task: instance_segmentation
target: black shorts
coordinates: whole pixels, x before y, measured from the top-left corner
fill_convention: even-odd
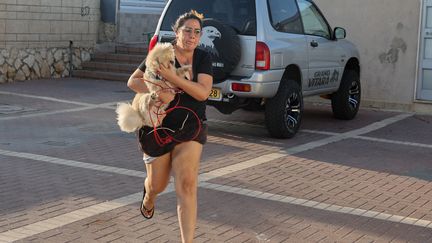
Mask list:
[[[163,155],[172,151],[176,145],[183,142],[194,141],[198,142],[201,144],[205,144],[207,140],[207,135],[208,131],[207,124],[203,123],[199,125],[185,127],[179,131],[172,132],[168,130],[160,129],[160,128],[156,130],[152,127],[147,127],[145,126],[138,130],[137,136],[140,146],[141,151],[147,155],[153,157],[158,157]]]

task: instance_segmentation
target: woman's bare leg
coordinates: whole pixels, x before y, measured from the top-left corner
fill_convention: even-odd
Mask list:
[[[200,143],[193,141],[178,144],[172,152],[172,166],[175,178],[175,185],[177,197],[177,208],[182,241],[184,243],[189,243],[193,241],[197,215],[197,195],[198,173],[199,166],[202,150],[202,146]]]
[[[146,191],[146,195],[144,201],[144,207],[149,210],[153,208],[154,204],[157,195],[163,191],[164,191],[169,182],[170,177],[171,165],[171,157],[170,152],[166,154],[161,156],[157,158],[149,164],[145,164],[146,166],[147,176],[144,182],[144,184]]]

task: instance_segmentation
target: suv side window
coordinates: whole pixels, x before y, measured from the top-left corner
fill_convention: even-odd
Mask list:
[[[282,32],[293,33],[298,34],[302,34],[303,30],[300,15],[295,0],[268,0],[268,4],[270,13],[269,13],[271,20],[272,25],[277,31]]]
[[[310,1],[304,0],[298,0],[299,7],[303,23],[304,30],[305,34],[319,36],[329,39],[331,36],[328,24],[327,23],[324,18],[316,7]]]

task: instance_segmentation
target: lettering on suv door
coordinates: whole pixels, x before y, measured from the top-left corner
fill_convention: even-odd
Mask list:
[[[330,85],[338,82],[339,78],[339,71],[335,69],[334,69],[332,73],[332,70],[316,71],[310,79],[309,77],[308,83],[308,87],[310,88]]]

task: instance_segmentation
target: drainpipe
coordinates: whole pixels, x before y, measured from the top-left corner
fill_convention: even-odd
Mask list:
[[[73,51],[72,49],[73,45],[73,41],[71,39],[69,42],[69,77],[72,77],[73,63],[73,58],[72,60],[73,56],[72,51]]]

